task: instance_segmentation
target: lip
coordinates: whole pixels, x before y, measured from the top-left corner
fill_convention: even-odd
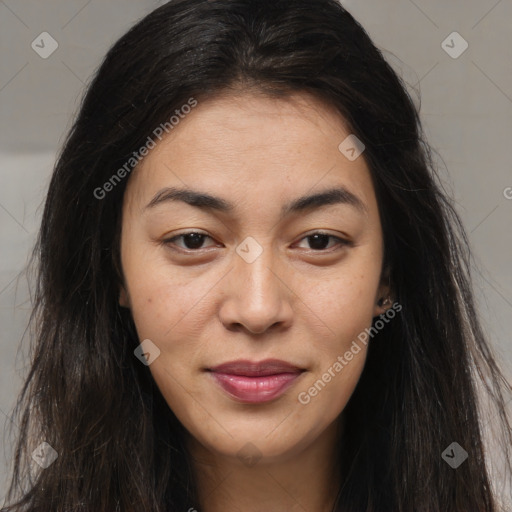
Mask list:
[[[261,362],[253,362],[246,360],[239,360],[226,363],[208,369],[216,383],[232,398],[243,403],[264,403],[279,398],[300,376],[304,370],[287,362],[275,359],[269,359]]]

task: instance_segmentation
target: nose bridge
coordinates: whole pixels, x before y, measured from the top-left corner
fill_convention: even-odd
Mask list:
[[[291,307],[288,301],[287,289],[276,275],[276,268],[281,268],[278,264],[278,255],[274,253],[270,242],[266,243],[247,239],[237,247],[234,265],[234,273],[229,295],[223,309],[223,322],[243,324],[250,332],[262,332],[272,325],[278,322],[286,322],[290,319]]]
[[[241,282],[242,287],[246,288],[248,293],[244,293],[250,301],[256,304],[264,299],[271,300],[278,292],[278,281],[272,269],[276,266],[276,257],[274,254],[270,243],[262,246],[260,252],[254,247],[249,248],[253,252],[253,256],[250,260],[240,257],[236,265],[242,277]]]
[[[272,270],[277,266],[277,257],[274,253],[271,241],[266,242],[260,239],[260,243],[251,237],[247,237],[237,248],[237,252],[239,256],[236,266],[241,275],[242,295],[253,308],[269,307],[277,300],[280,292],[279,287],[279,281]]]

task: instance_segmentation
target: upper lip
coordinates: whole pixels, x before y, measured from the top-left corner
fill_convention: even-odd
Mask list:
[[[304,370],[290,363],[281,360],[273,359],[269,359],[259,362],[254,362],[247,360],[238,360],[224,363],[208,369],[210,371],[227,374],[251,377],[262,376],[266,376],[287,373],[298,373]]]

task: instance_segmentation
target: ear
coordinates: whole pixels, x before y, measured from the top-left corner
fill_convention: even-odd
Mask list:
[[[123,307],[130,308],[130,302],[128,294],[124,286],[122,285],[121,284],[119,295],[119,304]]]
[[[375,317],[383,314],[386,310],[390,308],[393,302],[392,295],[391,297],[392,292],[390,284],[390,271],[387,267],[382,274],[380,283],[376,294],[373,316]]]

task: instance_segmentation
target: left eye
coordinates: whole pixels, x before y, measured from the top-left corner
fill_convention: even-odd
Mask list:
[[[330,249],[331,247],[324,247],[329,244],[329,239],[337,240],[337,245],[347,245],[348,241],[327,233],[317,232],[306,236],[301,240],[309,240],[310,246],[309,248],[315,251],[321,251],[326,249]]]
[[[182,249],[193,251],[204,248],[202,243],[209,238],[213,240],[210,236],[200,232],[188,232],[180,234],[168,239],[164,240],[165,244],[170,245],[168,244],[176,245]],[[337,241],[337,245],[347,245],[349,242],[336,236],[320,232],[316,232],[302,238],[301,241],[308,240],[310,245],[309,249],[316,251],[321,251],[332,248],[329,244],[330,239]],[[184,246],[174,242],[182,238]]]
[[[178,239],[183,239],[186,246],[184,247],[177,245],[183,249],[192,250],[201,249],[202,244],[205,238],[212,238],[207,235],[203,233],[197,232],[190,232],[184,233],[171,238],[164,241],[164,243],[178,245],[173,242]]]

